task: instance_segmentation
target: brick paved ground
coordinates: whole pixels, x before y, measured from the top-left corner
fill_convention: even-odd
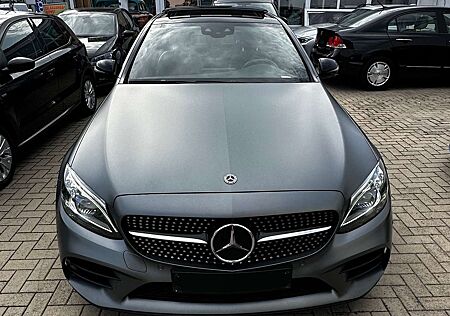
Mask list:
[[[341,86],[332,86],[331,91],[360,124],[383,154],[389,169],[394,203],[394,247],[390,265],[381,281],[366,297],[352,303],[308,312],[312,315],[348,314],[367,315],[410,315],[450,316],[450,155],[448,151],[450,140],[450,88],[399,88],[384,92],[369,93]],[[68,120],[25,148],[13,183],[0,193],[0,315],[107,315],[116,313],[109,311],[102,311],[90,305],[75,293],[64,279],[58,259],[55,220],[55,193],[56,177],[62,156],[76,139],[86,121]]]

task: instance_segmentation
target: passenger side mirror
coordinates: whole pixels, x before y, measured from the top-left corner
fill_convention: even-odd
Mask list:
[[[339,66],[337,62],[333,59],[329,58],[319,58],[318,63],[318,68],[319,76],[324,79],[331,78],[337,75],[339,71]]]
[[[12,59],[7,63],[7,68],[9,73],[14,73],[21,72],[33,69],[35,66],[35,61],[29,58],[23,57],[16,57]]]
[[[113,75],[115,74],[116,62],[115,60],[111,59],[104,59],[99,61],[97,61],[95,67],[95,71],[100,73],[102,74]]]

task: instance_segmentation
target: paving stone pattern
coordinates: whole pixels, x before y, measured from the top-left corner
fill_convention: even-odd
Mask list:
[[[380,315],[450,316],[450,88],[396,88],[383,92],[369,92],[334,84],[329,89],[366,132],[385,158],[391,182],[394,212],[394,231],[391,261],[384,276],[376,287],[362,299],[346,304],[303,312],[302,315]],[[88,119],[76,120],[72,118],[61,123],[23,149],[15,178],[7,188],[0,192],[0,315],[117,315],[114,311],[101,310],[91,305],[74,292],[64,278],[59,262],[55,220],[55,196],[56,178],[62,157],[77,138]]]

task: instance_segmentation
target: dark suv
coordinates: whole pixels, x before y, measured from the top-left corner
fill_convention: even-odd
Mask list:
[[[93,70],[88,60],[85,47],[74,35],[63,21],[57,17],[38,14],[3,12],[0,15],[0,85],[0,189],[7,185],[13,176],[16,162],[16,148],[24,144],[62,117],[78,105],[86,113],[93,113],[96,108],[96,96],[94,88],[94,75]]]

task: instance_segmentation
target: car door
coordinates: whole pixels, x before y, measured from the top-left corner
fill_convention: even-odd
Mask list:
[[[121,36],[122,40],[122,48],[127,54],[129,50],[134,41],[135,37],[136,36],[123,36],[123,32],[126,31],[131,31],[135,32],[134,25],[133,21],[129,13],[125,12],[125,10],[121,10],[118,15],[119,31],[119,36]],[[119,30],[124,30],[122,31]]]
[[[445,56],[450,56],[450,9],[446,9],[442,12],[443,14],[443,20],[444,28],[446,32],[445,36],[446,46],[446,51]],[[447,57],[443,59],[444,61],[444,68],[449,69],[450,69],[450,58]]]
[[[2,87],[0,90],[0,102],[5,103],[9,106],[13,107],[12,112],[15,116],[16,123],[19,129],[19,137],[23,140],[31,136],[49,123],[50,119],[48,111],[54,101],[56,92],[58,88],[58,83],[55,74],[55,67],[51,60],[46,57],[42,45],[38,39],[36,32],[31,25],[29,20],[25,18],[11,23],[7,28],[2,38],[0,47],[7,62],[16,57],[27,57],[35,60],[35,65],[34,69],[28,71],[10,74],[7,78],[2,78]]]
[[[132,45],[133,44],[137,34],[135,27],[130,15],[123,10],[118,12],[119,36],[119,40],[122,53],[121,59],[119,63],[121,66]],[[124,31],[132,31],[136,33],[131,36],[124,36]]]
[[[403,67],[414,68],[440,68],[442,65],[442,61],[445,56],[446,45],[444,37],[438,21],[438,10],[426,9],[405,13],[396,17],[389,22],[388,27],[388,33],[391,43],[394,57],[399,65]]]
[[[54,105],[52,109],[52,115],[54,118],[65,112],[70,105],[72,105],[80,99],[78,94],[81,74],[79,73],[81,68],[80,51],[84,49],[83,45],[77,40],[73,40],[71,35],[65,27],[53,17],[31,18],[38,31],[40,37],[46,48],[46,52],[52,59],[54,63],[56,71],[56,76],[58,80],[58,91]]]

